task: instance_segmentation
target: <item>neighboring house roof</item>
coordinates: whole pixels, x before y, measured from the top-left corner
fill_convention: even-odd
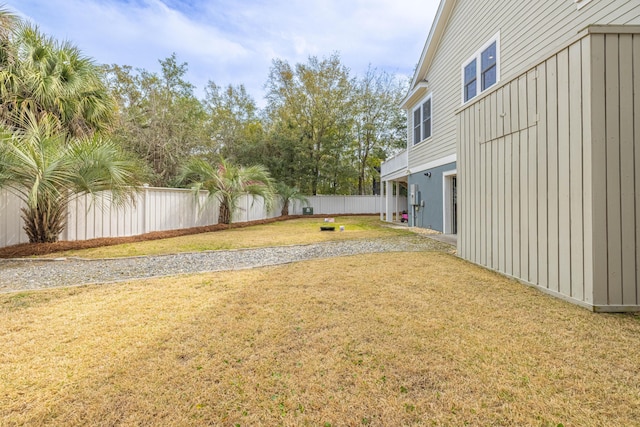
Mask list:
[[[416,99],[421,97],[428,90],[428,83],[425,79],[426,74],[440,41],[457,0],[441,0],[418,64],[413,77],[408,94],[403,100],[401,104],[401,108],[408,108]]]

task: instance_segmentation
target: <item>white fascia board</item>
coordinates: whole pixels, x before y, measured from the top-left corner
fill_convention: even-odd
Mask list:
[[[403,99],[400,105],[401,109],[407,110],[411,109],[416,100],[423,98],[426,93],[427,95],[428,89],[428,82],[422,81]]]
[[[423,70],[424,61],[426,60],[427,53],[430,49],[437,30],[438,30],[440,26],[440,22],[443,12],[447,6],[452,6],[450,5],[456,1],[454,0],[441,0],[437,11],[431,26],[430,31],[417,66],[412,80],[411,87],[414,87],[419,79],[418,75],[419,76]],[[450,12],[450,7],[446,9]],[[434,44],[437,44],[438,39]]]
[[[574,0],[574,1],[576,4],[577,10],[579,10],[588,4],[591,0]]]
[[[443,232],[447,234],[451,233],[453,228],[451,219],[452,217],[452,204],[450,203],[452,199],[452,193],[451,182],[445,178],[447,178],[453,175],[457,175],[457,169],[453,169],[442,173],[443,178],[442,182],[443,208],[442,210],[443,214]]]
[[[381,177],[381,181],[386,181],[397,180],[401,178],[407,178],[409,174],[409,170],[407,169],[403,169],[401,170],[395,171]]]
[[[448,156],[410,168],[409,171],[412,174],[421,172],[430,169],[452,163],[457,161],[457,154],[453,154]]]

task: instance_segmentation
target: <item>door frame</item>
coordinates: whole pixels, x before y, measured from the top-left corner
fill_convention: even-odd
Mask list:
[[[454,215],[453,208],[453,178],[455,177],[457,182],[457,169],[443,172],[443,234],[453,234],[454,228],[457,233],[457,223],[455,228],[453,222]]]

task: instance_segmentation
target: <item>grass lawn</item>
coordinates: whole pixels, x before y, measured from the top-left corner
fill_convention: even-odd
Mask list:
[[[69,257],[98,258],[121,257],[145,255],[156,255],[183,252],[196,252],[208,250],[221,250],[314,243],[325,241],[373,238],[412,234],[407,230],[382,227],[378,216],[339,216],[334,218],[335,223],[324,223],[324,218],[308,218],[296,219],[256,226],[157,240],[54,253],[47,257]],[[336,231],[330,232],[319,232],[321,226],[326,225],[336,226]],[[343,232],[339,231],[340,226],[346,227]]]
[[[594,314],[441,252],[363,255],[312,261],[259,269],[4,295],[0,295],[0,425],[133,425],[308,426],[415,425],[442,426],[633,426],[640,421],[640,319],[637,315]]]

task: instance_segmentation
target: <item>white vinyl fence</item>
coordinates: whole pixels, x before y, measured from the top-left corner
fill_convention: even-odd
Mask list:
[[[296,202],[293,208],[289,213],[293,215],[299,215],[303,214],[303,207],[312,207],[314,214],[375,214],[380,212],[382,200],[380,196],[331,196],[322,195],[318,196],[309,196],[307,205]]]
[[[129,204],[123,207],[112,206],[106,194],[94,201],[88,196],[83,196],[70,203],[67,212],[67,226],[60,236],[60,240],[84,240],[103,237],[120,237],[137,235],[155,231],[161,231],[217,224],[219,207],[217,202],[207,200],[206,192],[202,192],[197,204],[192,190],[146,187],[141,189],[134,204]],[[296,201],[290,208],[290,215],[300,215],[306,206],[312,207],[315,214],[375,214],[380,212],[381,196],[309,196],[307,205]],[[20,214],[21,203],[19,199],[5,190],[0,190],[0,247],[28,242]],[[245,222],[276,217],[280,215],[281,207],[278,203],[271,211],[267,213],[262,199],[244,195],[233,217],[233,222]]]

